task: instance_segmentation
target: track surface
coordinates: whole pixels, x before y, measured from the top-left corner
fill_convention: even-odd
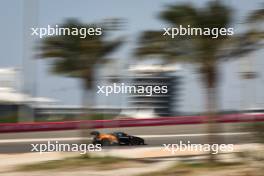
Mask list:
[[[101,132],[105,132],[122,131],[127,133],[131,135],[135,135],[144,138],[148,146],[161,146],[164,144],[175,144],[181,141],[184,143],[190,142],[196,144],[203,144],[207,142],[208,135],[206,130],[207,126],[204,124],[197,125],[187,125],[167,126],[145,127],[120,128],[104,129],[98,130]],[[61,131],[39,132],[15,133],[4,133],[0,134],[0,153],[20,153],[31,152],[32,147],[31,144],[38,144],[58,141],[59,143],[68,144],[76,143],[77,144],[83,143],[81,141],[81,137],[87,141],[89,141],[89,131],[85,131],[81,133],[79,130],[74,130],[70,131]],[[243,143],[247,143],[254,142],[254,138],[252,134],[246,131],[247,124],[241,124],[237,123],[235,124],[219,124],[219,129],[215,137],[218,139],[218,143],[234,144]],[[123,146],[119,149],[127,148],[127,146]],[[139,146],[128,146],[130,147],[141,147]]]

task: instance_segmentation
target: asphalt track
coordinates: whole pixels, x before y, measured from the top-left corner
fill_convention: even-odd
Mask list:
[[[148,146],[161,146],[164,144],[176,144],[180,141],[186,143],[189,141],[194,144],[203,144],[207,143],[208,136],[206,124],[200,124],[198,125],[185,125],[167,126],[145,127],[118,128],[106,129],[100,129],[99,132],[106,132],[121,131],[144,138]],[[32,144],[47,144],[48,141],[53,142],[58,141],[58,143],[69,144],[78,144],[86,142],[89,142],[89,130],[86,131],[73,130],[69,131],[60,131],[38,132],[16,133],[4,133],[0,134],[0,153],[22,153],[31,152],[32,148]],[[216,139],[216,143],[223,144],[234,144],[247,143],[256,142],[253,133],[247,131],[247,124],[233,123],[235,124],[219,124],[218,129],[214,137]],[[127,146],[123,146],[119,149],[127,148]],[[141,147],[139,146],[128,146],[130,147]]]

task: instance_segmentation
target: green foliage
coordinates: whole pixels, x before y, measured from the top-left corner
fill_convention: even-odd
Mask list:
[[[85,84],[85,88],[91,88],[92,84],[93,76],[93,70],[96,64],[103,63],[109,61],[108,55],[115,51],[116,49],[120,47],[122,43],[122,39],[107,39],[107,35],[110,31],[102,27],[102,35],[88,35],[84,38],[81,38],[81,35],[67,35],[51,36],[47,37],[42,40],[42,44],[40,48],[40,58],[52,58],[52,67],[51,69],[53,73],[60,74],[71,77],[76,77],[82,79]],[[78,28],[76,29],[85,28],[91,28],[100,27],[95,24],[83,24],[76,20],[68,20],[63,24],[59,27],[68,28]]]
[[[18,112],[15,112],[12,111],[8,112],[2,112],[0,115],[0,123],[17,123],[18,121]]]
[[[0,123],[17,123],[18,121],[18,116],[4,116],[6,117],[1,117],[0,119]]]
[[[212,39],[212,36],[196,35],[187,36],[189,35],[181,36],[177,35],[172,40],[171,36],[163,36],[164,31],[144,31],[139,40],[139,46],[136,50],[135,54],[141,58],[147,56],[158,55],[166,61],[173,62],[184,62],[196,64],[200,67],[199,72],[203,74],[206,82],[211,85],[218,80],[212,78],[212,75],[218,75],[217,71],[217,66],[220,62],[230,60],[261,48],[260,42],[264,39],[264,31],[260,29],[259,30],[253,29],[241,34],[230,36],[220,36],[216,39]],[[207,2],[206,8],[195,8],[192,4],[174,5],[170,5],[160,13],[159,17],[165,22],[164,26],[175,27],[181,25],[185,27],[189,25],[193,28],[207,28],[211,29],[216,28],[227,28],[234,24],[232,10],[219,1]],[[263,10],[256,12],[257,14],[263,14]],[[259,15],[257,19],[264,19],[259,17]]]
[[[253,122],[255,123],[251,123],[245,124],[244,129],[245,127],[245,130],[252,132],[254,134],[255,142],[264,143],[264,122]]]
[[[85,168],[89,168],[93,170],[99,169],[102,170],[110,170],[118,166],[122,163],[127,162],[127,163],[131,161],[133,162],[133,160],[132,160],[121,158],[107,156],[105,157],[92,157],[88,155],[82,155],[82,156],[66,158],[65,159],[43,162],[34,164],[24,165],[17,168],[18,171],[35,171],[44,170],[65,169],[73,169],[85,167]]]
[[[198,161],[196,162],[189,163],[185,162],[180,162],[176,164],[171,167],[161,171],[148,173],[146,174],[142,174],[142,176],[170,176],[179,175],[186,176],[193,175],[197,175],[197,171],[198,172],[202,175],[208,174],[209,169],[211,169],[215,171],[220,170],[227,170],[238,166],[242,166],[242,168],[245,164],[241,162],[226,163],[222,162],[217,162],[211,163],[200,161]]]
[[[41,116],[36,118],[36,121],[39,122],[48,122],[65,121],[82,120],[102,120],[113,119],[117,116],[116,115],[108,114],[92,114],[82,115],[78,114],[80,115],[57,115]]]
[[[221,62],[236,58],[261,48],[263,46],[261,43],[264,38],[264,29],[253,29],[238,35],[228,36],[226,35],[215,38],[209,35],[178,35],[173,38],[169,35],[163,36],[164,31],[144,31],[139,40],[139,45],[135,53],[140,59],[155,55],[170,63],[173,62],[185,62],[194,64],[198,67],[198,71],[201,75],[202,81],[206,89],[206,95],[207,115],[211,118],[208,118],[208,125],[209,133],[214,133],[216,129],[213,126],[218,107],[217,90],[217,84],[221,75],[219,72],[219,66]],[[195,8],[192,4],[174,5],[167,6],[165,10],[160,13],[160,18],[165,22],[164,27],[178,27],[181,25],[184,27],[190,25],[191,28],[205,28],[214,29],[227,28],[233,25],[233,21],[232,10],[225,5],[220,1],[209,1],[204,8]],[[256,19],[260,20],[260,14],[251,19]],[[209,143],[213,143],[214,138],[209,138]],[[214,158],[212,154],[210,160],[213,162]],[[263,14],[263,9],[260,13]]]
[[[117,116],[114,115],[106,114],[92,114],[86,117],[84,117],[84,119],[93,120],[104,120],[113,119]]]

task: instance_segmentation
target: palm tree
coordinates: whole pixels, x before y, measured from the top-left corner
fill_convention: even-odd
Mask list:
[[[102,27],[102,35],[86,35],[85,38],[83,34],[79,33],[76,35],[57,35],[44,38],[42,41],[40,49],[40,58],[44,59],[44,58],[48,59],[52,58],[52,69],[51,69],[53,73],[62,75],[81,79],[84,93],[82,97],[83,105],[84,109],[89,108],[93,105],[94,101],[93,91],[92,93],[95,71],[96,66],[110,61],[111,59],[107,57],[121,46],[122,42],[121,38],[109,40],[106,36],[110,30],[116,30],[112,27],[118,25],[116,19],[114,24],[110,25],[110,22],[107,23],[108,27]],[[99,27],[95,24],[87,24],[89,25],[82,24],[76,20],[70,20],[67,21],[59,27],[66,28],[76,28],[79,30],[82,28],[94,28]],[[85,143],[89,142],[86,139],[90,134],[91,125],[86,123],[81,123],[79,127],[80,129],[80,135],[85,138],[79,142]],[[89,111],[84,110],[84,116],[91,115]]]
[[[136,55],[140,58],[148,58],[153,55],[158,56],[168,62],[184,62],[194,64],[198,67],[198,73],[200,73],[202,82],[204,85],[206,92],[206,104],[208,121],[208,131],[210,135],[208,140],[209,144],[215,143],[216,138],[212,135],[216,129],[215,123],[216,119],[218,105],[217,104],[218,99],[217,95],[217,85],[219,82],[220,73],[219,72],[219,64],[221,63],[238,57],[260,48],[261,35],[263,40],[263,31],[249,31],[240,35],[228,36],[220,36],[216,39],[212,39],[213,35],[205,36],[206,35],[194,36],[187,35],[183,36],[176,36],[176,38],[171,38],[171,36],[163,36],[164,30],[159,31],[144,31],[139,40],[139,46],[136,50]],[[218,0],[207,4],[205,8],[196,8],[190,4],[176,5],[170,5],[165,10],[160,13],[160,18],[166,22],[169,27],[178,27],[181,25],[187,28],[189,24],[193,28],[210,28],[211,30],[214,28],[228,28],[232,23],[232,10],[219,2]],[[214,160],[211,150],[210,160]]]
[[[44,38],[42,41],[40,49],[40,58],[44,59],[45,58],[49,59],[52,58],[52,67],[51,69],[53,73],[62,75],[70,77],[78,78],[82,80],[84,92],[83,99],[83,105],[87,108],[94,103],[92,88],[93,88],[93,83],[95,72],[95,67],[106,62],[110,61],[109,55],[119,48],[123,41],[119,38],[110,40],[106,37],[110,30],[111,29],[102,27],[102,35],[88,35],[84,38],[80,33],[77,35],[56,35]],[[86,25],[81,23],[76,20],[70,19],[59,27],[66,28],[75,28],[79,29],[84,28],[92,28],[101,27],[94,24],[90,24]],[[117,23],[114,25],[118,25]]]

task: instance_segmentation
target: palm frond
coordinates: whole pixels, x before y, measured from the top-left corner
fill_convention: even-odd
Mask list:
[[[85,38],[80,35],[68,35],[52,36],[44,38],[39,49],[40,54],[39,55],[43,58],[53,58],[52,68],[51,69],[53,73],[65,75],[66,76],[82,78],[87,86],[91,86],[91,81],[93,78],[93,72],[92,70],[95,64],[100,63],[104,63],[108,55],[115,51],[121,46],[123,42],[120,38],[116,39],[110,39],[106,38],[106,30],[103,35],[87,35]],[[96,27],[96,24],[83,24],[76,20],[70,19],[61,25],[61,27],[66,28],[78,28],[76,29],[85,28]]]

